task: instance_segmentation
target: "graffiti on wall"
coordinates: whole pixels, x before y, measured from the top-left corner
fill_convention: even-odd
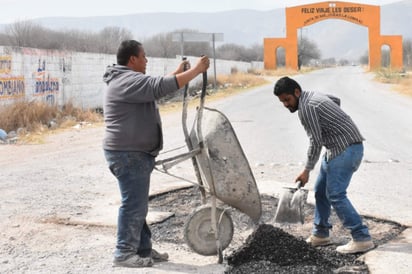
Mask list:
[[[12,57],[9,55],[0,55],[0,100],[14,99],[21,98],[25,96],[25,85],[24,76],[14,76],[11,74],[12,64]]]
[[[56,101],[56,98],[60,88],[59,79],[55,77],[51,77],[49,72],[46,69],[46,61],[39,59],[38,62],[38,66],[37,71],[34,72],[35,84],[34,92],[34,96],[44,98],[45,101],[53,105]]]
[[[11,60],[12,60],[11,56],[7,56],[9,55],[5,56],[0,56],[0,74],[9,74],[11,71]]]
[[[12,74],[12,55],[0,55],[0,100],[6,101],[7,100],[14,100],[26,97],[26,93],[25,76],[17,76]],[[32,74],[34,82],[32,93],[31,95],[36,98],[52,104],[56,103],[57,95],[60,89],[60,83],[59,78],[52,77],[50,73],[46,68],[46,60],[38,59],[38,64],[37,68]]]

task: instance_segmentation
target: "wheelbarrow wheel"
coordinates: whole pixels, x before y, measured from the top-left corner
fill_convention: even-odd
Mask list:
[[[195,210],[189,217],[184,230],[185,241],[192,250],[199,254],[207,256],[218,254],[218,250],[214,230],[213,232],[211,214],[212,209],[211,206],[203,206]],[[229,213],[220,208],[216,208],[217,227],[219,232],[218,235],[220,243],[220,251],[224,250],[231,242],[233,235],[233,222]]]

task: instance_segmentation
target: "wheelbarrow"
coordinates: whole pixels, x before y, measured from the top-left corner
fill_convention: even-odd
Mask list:
[[[207,83],[207,71],[203,75],[203,85],[193,127],[189,133],[187,125],[187,105],[188,85],[185,86],[183,97],[182,122],[184,136],[189,152],[169,158],[157,161],[155,169],[169,175],[168,169],[177,164],[188,159],[192,160],[197,182],[191,182],[199,186],[203,205],[195,209],[186,222],[184,230],[185,241],[192,250],[199,254],[207,256],[218,255],[218,262],[223,263],[222,251],[230,244],[234,232],[233,221],[227,209],[216,205],[218,200],[246,214],[257,224],[261,216],[261,204],[260,195],[251,169],[233,128],[228,118],[220,110],[204,107]]]

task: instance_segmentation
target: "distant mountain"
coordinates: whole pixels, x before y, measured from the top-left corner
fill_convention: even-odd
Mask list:
[[[283,8],[269,11],[239,10],[211,13],[142,13],[119,16],[89,17],[85,18],[67,18],[57,17],[36,19],[36,22],[54,29],[85,29],[96,31],[108,26],[117,26],[126,28],[130,30],[136,35],[136,39],[144,41],[144,39],[160,33],[171,32],[180,29],[188,29],[211,33],[224,33],[224,43],[233,43],[248,46],[257,43],[262,44],[264,37],[278,36],[282,35],[285,23],[285,16]],[[283,24],[282,28],[277,27],[281,24]]]
[[[218,46],[224,43],[234,43],[239,45],[250,46],[254,44],[263,44],[264,37],[285,37],[285,9],[275,9],[267,11],[245,10],[238,10],[210,13],[141,13],[119,16],[87,17],[80,18],[68,17],[53,17],[41,18],[34,21],[50,28],[59,30],[72,29],[98,31],[108,26],[118,26],[131,30],[136,39],[143,42],[147,38],[160,33],[170,32],[180,29],[188,29],[211,33],[224,33],[224,41],[216,44]],[[322,58],[334,57],[338,59],[342,58],[349,59],[357,59],[367,51],[368,45],[368,32],[367,28],[341,20],[325,20],[299,30],[299,34],[311,40],[317,44],[322,53]],[[404,39],[412,39],[412,29],[409,24],[412,17],[412,0],[406,0],[381,6],[381,33],[389,35],[403,35]]]

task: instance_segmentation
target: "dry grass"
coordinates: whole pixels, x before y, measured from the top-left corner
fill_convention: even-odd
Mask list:
[[[412,79],[411,74],[408,74],[408,76],[404,78],[401,79],[399,83],[396,87],[395,89],[399,92],[407,95],[412,96]]]
[[[375,72],[375,78],[380,82],[384,83],[393,84],[394,86],[394,90],[403,94],[405,94],[409,96],[412,96],[412,71],[408,70],[404,72],[394,71],[390,69],[386,68],[382,68],[376,71]]]
[[[251,88],[273,82],[277,77],[289,75],[289,76],[313,70],[309,68],[302,68],[300,72],[288,69],[282,68],[276,70],[251,70],[247,73],[233,73],[229,75],[217,75],[216,83],[217,89],[213,90],[214,79],[209,76],[208,83],[209,83],[207,100],[208,102],[221,99],[232,95],[238,93],[246,91]],[[182,102],[168,102],[160,105],[160,111],[164,113],[182,110]],[[199,102],[197,97],[189,99],[189,108],[197,106]]]
[[[217,75],[216,80],[216,89],[213,89],[214,82],[214,78],[209,76],[208,82],[207,99],[208,102],[216,100],[227,97],[236,93],[242,92],[247,90],[253,87],[256,87],[268,83],[268,79],[263,76],[262,72],[255,71],[248,73],[233,73],[229,75]],[[182,110],[182,102],[167,102],[160,105],[160,111],[164,113]],[[190,108],[198,105],[199,101],[198,96],[189,98],[188,107]],[[201,90],[201,87],[197,87],[198,90]]]
[[[16,103],[2,107],[0,111],[0,128],[7,132],[16,131],[22,141],[30,143],[41,143],[43,140],[44,134],[58,128],[68,128],[82,121],[93,122],[93,123],[102,121],[102,115],[90,110],[84,110],[77,108],[71,103],[66,104],[62,108],[42,102],[32,101],[18,101]]]
[[[276,77],[283,76],[290,76],[303,73],[309,72],[314,70],[314,68],[310,67],[302,67],[300,71],[298,71],[290,69],[283,67],[282,67],[275,70],[263,70],[261,71],[261,75],[268,76]]]
[[[36,102],[19,101],[14,104],[3,107],[0,113],[0,127],[6,131],[15,130],[19,128],[24,128],[28,131],[34,131],[41,127],[42,123],[46,123],[52,119],[54,115],[57,111],[56,107]]]

